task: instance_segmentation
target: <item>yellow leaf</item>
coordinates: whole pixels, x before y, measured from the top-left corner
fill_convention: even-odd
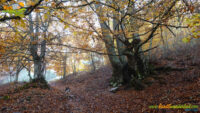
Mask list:
[[[14,8],[11,6],[9,6],[9,10],[12,10]]]
[[[52,7],[55,7],[56,5],[55,1],[54,3],[53,1],[51,4]]]
[[[66,29],[70,26],[66,24],[64,27],[64,29]]]
[[[73,32],[73,35],[77,36],[75,35],[79,34],[77,32]]]
[[[185,38],[184,38],[181,40],[185,43],[191,42],[190,41],[191,39],[187,37]]]
[[[37,41],[33,41],[33,42],[30,43],[34,45],[38,43]]]
[[[3,6],[3,9],[8,10],[14,9],[11,7],[13,6]]]
[[[24,7],[24,3],[23,2],[19,2],[19,6]]]
[[[35,2],[30,0],[28,0],[27,3],[28,6],[34,6],[35,4]]]
[[[91,35],[94,33],[90,31],[88,34]]]
[[[8,9],[7,6],[3,6],[3,9],[7,10]]]
[[[36,10],[34,11],[39,13],[41,11],[38,9],[34,9]]]
[[[99,1],[95,1],[96,4],[100,4],[100,2]]]
[[[48,19],[48,15],[46,13],[44,16],[45,21],[46,20]]]
[[[0,53],[5,53],[5,49],[1,46],[0,47]]]

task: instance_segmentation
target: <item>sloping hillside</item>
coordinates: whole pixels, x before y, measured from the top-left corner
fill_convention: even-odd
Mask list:
[[[25,89],[21,88],[25,83],[15,84],[8,84],[0,86],[0,113],[11,113],[15,112],[24,113],[45,113],[49,112],[56,113],[143,113],[182,113],[186,111],[183,109],[149,109],[149,105],[158,105],[160,104],[165,105],[170,104],[174,105],[185,104],[200,105],[200,67],[199,62],[192,62],[191,56],[176,56],[179,58],[170,58],[166,59],[161,62],[154,62],[155,65],[159,67],[166,66],[170,67],[174,67],[170,69],[162,69],[158,71],[155,78],[151,81],[153,83],[149,87],[142,91],[137,91],[133,89],[124,89],[124,87],[120,87],[118,91],[115,93],[110,92],[109,80],[112,74],[111,68],[108,66],[103,67],[93,73],[88,73],[86,72],[75,75],[70,75],[65,79],[53,82],[50,83],[51,87],[50,89],[44,89],[32,87],[26,88]],[[70,91],[68,93],[64,90],[69,87]]]
[[[149,87],[142,91],[136,91],[133,89],[124,90],[122,86],[116,93],[109,92],[110,87],[108,82],[111,75],[111,71],[110,67],[104,67],[100,69],[94,73],[87,73],[80,75],[73,76],[73,75],[69,76],[67,79],[58,81],[52,84],[52,86],[63,91],[64,91],[67,86],[71,89],[70,95],[74,98],[71,101],[72,112],[79,113],[81,112],[86,113],[94,113],[98,112],[109,113],[121,113],[152,112],[150,113],[157,112],[162,113],[167,112],[182,113],[186,110],[182,109],[149,109],[149,105],[157,105],[161,104],[165,105],[169,104],[176,105],[182,104],[180,105],[189,104],[196,105],[200,105],[200,68],[199,64],[193,64],[188,57],[179,57],[179,59],[175,59],[165,60],[163,62],[155,63],[158,66],[173,66],[173,68],[168,70],[167,69],[157,73],[157,79],[152,80],[154,83]]]

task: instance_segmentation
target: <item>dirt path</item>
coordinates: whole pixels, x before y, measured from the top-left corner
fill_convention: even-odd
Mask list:
[[[69,77],[68,78],[67,80],[62,80],[58,82],[52,82],[51,85],[53,87],[62,90],[60,91],[64,91],[66,87],[70,87],[69,100],[68,104],[70,104],[71,108],[71,112],[76,113],[93,113],[93,110],[92,110],[88,107],[95,102],[95,100],[94,102],[95,97],[102,95],[106,93],[110,95],[110,96],[115,95],[109,92],[108,93],[109,87],[108,81],[111,76],[111,72],[110,68],[101,68],[103,69],[96,71],[98,72],[88,74],[88,73],[78,75]],[[104,74],[101,73],[104,72]],[[93,107],[95,106],[90,106]],[[98,104],[97,102],[96,104]]]

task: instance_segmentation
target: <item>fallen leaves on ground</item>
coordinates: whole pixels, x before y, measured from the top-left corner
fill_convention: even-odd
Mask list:
[[[174,71],[176,70],[170,71],[158,72],[156,76],[160,79],[156,79],[152,85],[141,91],[137,91],[133,89],[124,90],[122,86],[120,90],[115,93],[110,92],[109,80],[112,74],[111,68],[108,66],[103,67],[99,69],[93,73],[82,73],[75,75],[70,75],[65,79],[50,83],[51,87],[50,89],[31,88],[22,90],[16,92],[15,89],[23,85],[24,84],[9,84],[0,86],[0,112],[5,113],[11,113],[15,112],[24,113],[182,113],[187,112],[183,109],[150,109],[149,106],[152,105],[158,105],[160,104],[165,105],[169,104],[174,105],[182,105],[186,104],[199,105],[200,107],[200,67],[199,62],[192,63],[190,59],[186,57],[179,57],[178,59],[168,60],[165,59],[160,62],[156,62],[155,65],[160,66],[164,66],[168,65],[173,66],[177,68],[186,68],[186,70]],[[66,94],[65,90],[66,86],[70,88],[70,92]]]
[[[46,89],[36,88],[31,88],[18,91],[15,91],[16,88],[12,88],[14,89],[8,89],[5,91],[0,90],[0,97],[3,97],[7,96],[10,98],[4,99],[5,98],[0,99],[0,112],[3,113],[11,113],[15,112],[22,113],[64,113],[69,111],[69,107],[67,103],[68,97],[67,99],[67,95],[59,90],[51,88],[50,90]]]

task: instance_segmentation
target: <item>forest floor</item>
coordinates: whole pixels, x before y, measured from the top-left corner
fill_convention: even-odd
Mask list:
[[[153,84],[145,89],[141,91],[137,91],[133,89],[129,89],[125,90],[121,88],[115,93],[110,92],[109,80],[112,74],[111,69],[109,66],[102,67],[93,73],[89,73],[85,72],[75,75],[70,75],[65,79],[49,83],[51,86],[50,90],[46,89],[34,88],[22,89],[16,88],[23,85],[23,83],[19,84],[8,84],[0,86],[0,113],[67,113],[186,113],[185,109],[150,109],[149,106],[152,105],[158,105],[160,104],[165,105],[169,104],[174,105],[182,105],[186,104],[197,105],[200,107],[200,63],[198,62],[192,63],[191,56],[181,56],[173,57],[166,59],[162,60],[162,62],[155,62],[155,65],[160,66],[170,66],[178,68],[183,68],[186,70],[173,70],[161,71],[156,74],[159,79],[154,79]],[[70,87],[70,92],[68,93],[64,91],[66,87]]]

